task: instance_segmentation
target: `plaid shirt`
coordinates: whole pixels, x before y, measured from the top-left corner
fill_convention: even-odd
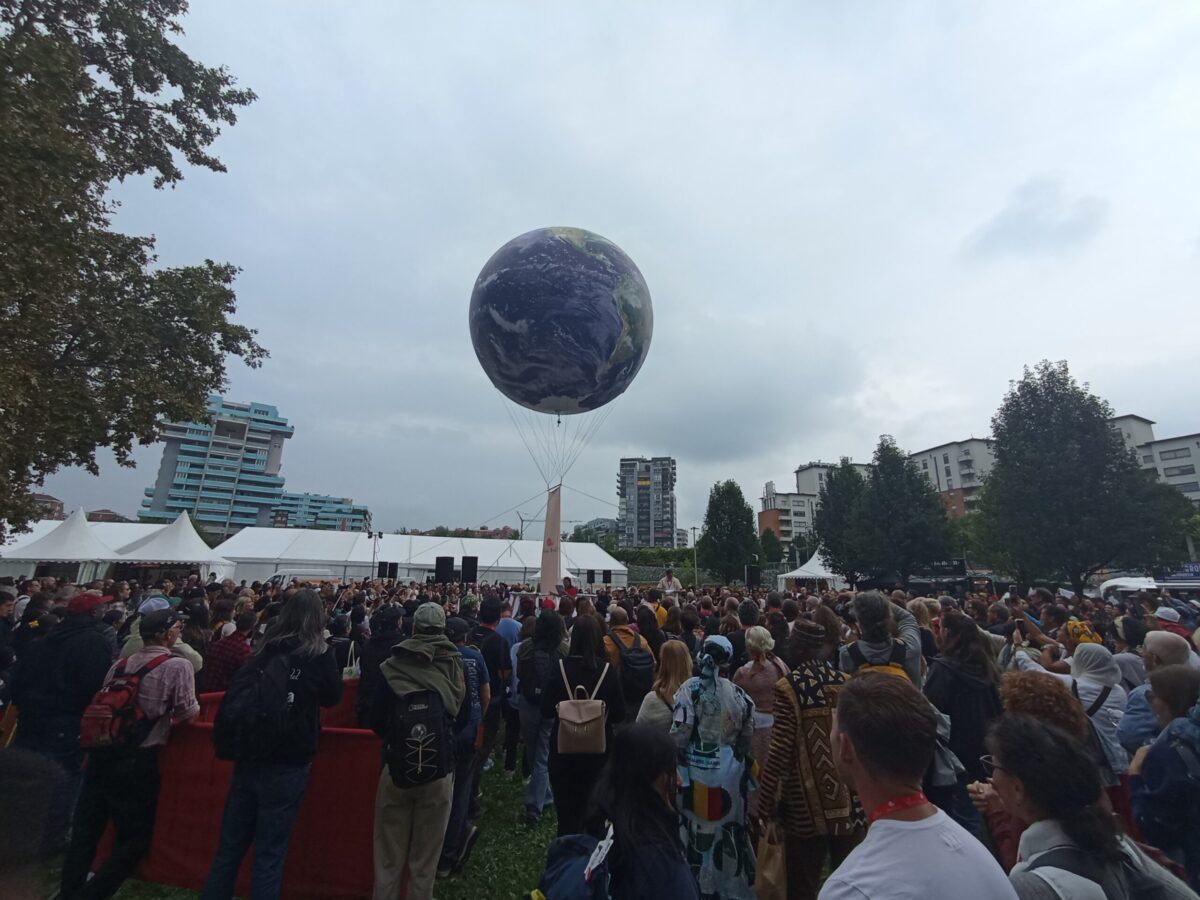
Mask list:
[[[182,658],[173,657],[144,676],[138,689],[137,704],[147,716],[158,720],[141,747],[161,746],[166,743],[172,723],[179,723],[195,717],[200,709],[194,690],[194,674],[191,664]],[[157,646],[139,649],[126,660],[125,667],[126,672],[135,672],[157,656],[171,654],[167,648]],[[116,665],[109,670],[105,682],[111,681]]]
[[[235,632],[215,642],[205,659],[204,667],[199,676],[202,692],[224,692],[237,669],[251,657],[251,649],[246,635]]]

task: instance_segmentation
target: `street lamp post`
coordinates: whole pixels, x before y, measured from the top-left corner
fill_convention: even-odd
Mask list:
[[[694,588],[699,589],[698,576],[698,570],[697,539],[697,527],[692,525],[691,529],[693,541],[693,563],[694,567],[693,572]]]

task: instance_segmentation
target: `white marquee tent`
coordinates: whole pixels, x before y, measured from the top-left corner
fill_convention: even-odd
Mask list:
[[[0,552],[4,561],[4,574],[32,575],[38,563],[79,563],[78,581],[90,580],[109,564],[120,560],[122,556],[93,531],[84,511],[80,509],[31,540],[14,541]],[[20,535],[19,538],[28,538],[32,535]],[[15,571],[8,571],[11,566]]]
[[[803,565],[792,571],[778,575],[777,585],[780,590],[786,589],[786,581],[808,580],[823,581],[827,582],[830,588],[839,589],[846,586],[845,580],[840,576],[830,571],[821,560],[818,551]]]
[[[376,540],[366,533],[249,527],[232,536],[214,551],[235,565],[234,580],[264,580],[277,571],[327,569],[335,577],[347,579],[373,577],[377,571],[372,562],[396,563],[400,580],[422,580],[434,572],[437,556],[453,557],[455,569],[461,569],[463,557],[477,557],[479,581],[535,582],[540,574],[542,545],[540,541],[473,538],[445,538],[430,536],[385,534]],[[572,575],[577,584],[585,580],[588,569],[594,571],[598,583],[604,570],[610,571],[613,585],[627,584],[627,568],[596,544],[565,542],[561,544],[564,574]]]
[[[205,577],[212,571],[220,578],[231,575],[234,568],[233,564],[208,546],[196,531],[188,515],[182,512],[172,523],[120,547],[121,561],[125,562],[171,566],[185,565],[197,567]]]

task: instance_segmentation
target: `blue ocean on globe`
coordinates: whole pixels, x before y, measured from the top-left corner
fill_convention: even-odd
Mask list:
[[[597,409],[625,392],[646,358],[654,328],[650,292],[637,266],[616,244],[598,235],[579,228],[551,227],[527,232],[506,243],[486,262],[475,283],[469,310],[470,332],[476,355],[493,385],[512,401],[537,412],[565,415]]]

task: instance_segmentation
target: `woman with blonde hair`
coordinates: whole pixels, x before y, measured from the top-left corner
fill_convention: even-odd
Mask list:
[[[646,694],[637,715],[637,722],[650,724],[666,733],[670,732],[675,696],[679,689],[692,675],[692,658],[685,643],[675,640],[668,640],[662,645],[658,671],[651,691]]]
[[[750,661],[741,666],[733,675],[733,682],[747,693],[754,702],[754,729],[751,741],[751,753],[760,767],[765,767],[771,740],[771,733],[774,722],[773,709],[776,684],[789,674],[789,668],[773,651],[774,639],[770,632],[762,626],[754,626],[746,631],[746,646]],[[758,795],[756,791],[749,796],[748,811],[748,821],[753,824],[758,816]]]

